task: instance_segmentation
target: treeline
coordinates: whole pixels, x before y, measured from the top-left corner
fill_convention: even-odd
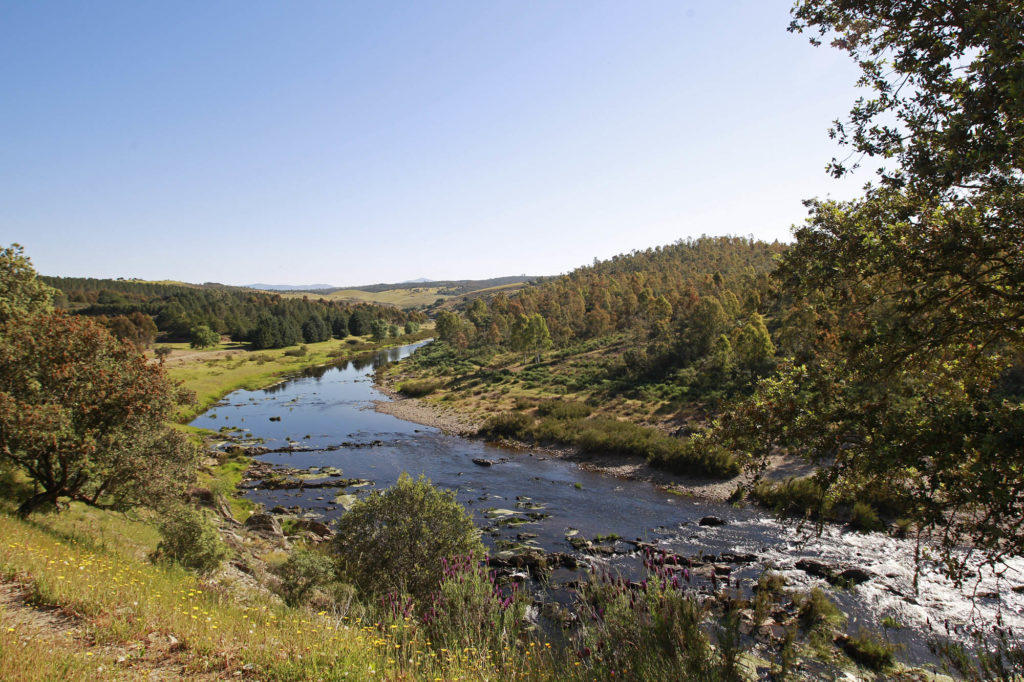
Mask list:
[[[199,286],[85,278],[41,277],[44,282],[60,291],[54,302],[57,307],[70,309],[74,313],[98,318],[120,337],[146,346],[161,332],[170,340],[189,340],[195,337],[197,329],[205,328],[238,341],[248,341],[258,348],[281,347],[303,342],[310,343],[354,335],[358,336],[391,332],[408,324],[418,325],[426,319],[422,313],[402,311],[394,307],[346,303],[321,299],[283,297],[277,294],[211,284]]]
[[[776,282],[769,276],[787,245],[734,237],[704,237],[614,257],[509,295],[498,294],[489,300],[475,299],[461,315],[442,311],[437,320],[438,338],[461,350],[489,348],[520,351],[525,358],[538,359],[547,348],[566,349],[598,339],[623,345],[621,369],[634,380],[659,381],[670,379],[697,391],[743,386],[771,371],[779,345],[792,352],[797,341],[782,330],[782,321],[799,321],[799,309],[789,310]]]

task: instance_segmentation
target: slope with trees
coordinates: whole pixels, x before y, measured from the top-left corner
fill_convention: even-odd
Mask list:
[[[783,258],[778,281],[797,298],[807,322],[802,351],[775,378],[763,381],[753,396],[725,414],[716,439],[732,448],[765,456],[778,447],[796,452],[822,467],[816,479],[825,500],[850,489],[885,489],[919,531],[942,537],[949,569],[962,576],[962,561],[953,549],[966,543],[982,549],[990,560],[1024,552],[1024,178],[1024,63],[1021,59],[1024,13],[1018,3],[1004,1],[923,3],[874,0],[806,0],[796,5],[791,31],[811,31],[815,43],[825,40],[849,54],[862,69],[861,85],[870,91],[831,132],[855,158],[878,162],[877,180],[854,202],[811,200],[809,222],[796,231],[797,243]],[[852,172],[858,164],[834,159],[830,169],[838,177]]]

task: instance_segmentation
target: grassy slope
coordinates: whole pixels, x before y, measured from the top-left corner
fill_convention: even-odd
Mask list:
[[[398,623],[394,628],[281,606],[276,600],[254,593],[244,602],[178,568],[148,564],[138,556],[156,544],[150,527],[143,522],[75,507],[67,514],[25,522],[0,512],[0,580],[26,594],[28,603],[0,608],[0,679],[31,680],[145,679],[153,671],[175,677],[221,679],[243,674],[246,679],[292,680],[307,679],[505,679],[530,669],[528,652],[486,652],[431,649],[415,632],[415,624]],[[26,611],[41,614],[57,611],[74,623],[77,636],[38,626],[23,616]],[[96,533],[117,532],[117,539],[97,540]],[[528,673],[532,680],[546,676],[540,673]]]
[[[626,337],[611,337],[563,351],[545,353],[541,363],[535,365],[531,358],[525,361],[521,353],[499,353],[490,358],[483,368],[467,364],[456,369],[423,367],[413,362],[402,362],[386,369],[387,379],[397,385],[407,380],[437,378],[442,386],[427,398],[428,402],[441,402],[482,422],[492,415],[515,409],[521,402],[554,399],[587,402],[595,406],[593,415],[625,419],[638,424],[654,426],[667,430],[701,421],[705,415],[702,410],[685,403],[652,395],[641,398],[610,393],[611,382],[604,378],[605,368],[617,362],[626,346]]]

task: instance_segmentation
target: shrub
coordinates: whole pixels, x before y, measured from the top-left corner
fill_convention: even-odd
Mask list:
[[[896,646],[884,641],[876,634],[862,627],[856,636],[849,638],[843,642],[842,647],[849,657],[857,663],[875,672],[880,672],[892,666],[894,662],[894,654]]]
[[[337,523],[337,534],[332,543],[340,576],[354,584],[365,596],[379,597],[390,592],[405,593],[420,601],[436,589],[443,575],[442,559],[458,556],[482,557],[484,549],[471,517],[456,500],[453,492],[436,489],[423,475],[415,480],[403,472],[394,486],[383,492],[377,491],[356,503]]]
[[[333,582],[335,577],[334,564],[332,558],[318,551],[297,548],[289,556],[285,563],[278,567],[275,572],[282,580],[280,591],[286,603],[292,606],[304,603],[314,589],[326,586]]]
[[[822,487],[814,480],[813,476],[791,477],[781,482],[765,480],[759,481],[751,491],[754,499],[780,513],[788,513],[808,516],[812,518],[831,516],[832,502],[825,497]]]
[[[583,403],[574,401],[550,400],[538,404],[537,409],[538,416],[551,417],[558,419],[579,419],[589,416],[593,409]]]
[[[593,574],[579,591],[581,629],[574,643],[588,679],[714,680],[733,679],[727,672],[735,661],[730,657],[717,655],[702,626],[705,610],[698,600],[686,594],[678,575],[658,563],[657,557],[649,554],[646,563],[650,572],[644,581],[633,583],[608,573]]]
[[[428,395],[439,389],[443,382],[436,380],[424,379],[422,380],[412,380],[401,383],[398,387],[398,392],[408,397],[420,397]]]
[[[166,558],[199,573],[207,573],[217,569],[228,554],[227,548],[222,541],[216,528],[202,512],[186,506],[181,506],[167,511],[158,523],[158,530],[162,538],[156,550],[155,558]]]
[[[516,412],[509,412],[492,416],[479,431],[480,436],[493,437],[510,437],[523,439],[532,438],[533,419],[528,415]]]
[[[514,583],[510,591],[504,591],[498,586],[494,574],[472,556],[452,558],[443,562],[443,576],[438,587],[423,615],[428,639],[451,650],[464,650],[469,647],[496,653],[506,650],[522,635],[526,625],[525,614],[532,600],[528,591],[518,591]]]
[[[793,600],[798,609],[798,618],[802,628],[806,630],[816,630],[820,631],[830,626],[838,625],[843,622],[844,616],[838,607],[832,602],[821,588],[815,587],[805,594],[794,594]]]
[[[850,526],[856,530],[865,531],[876,531],[881,530],[884,526],[875,509],[869,503],[863,502],[856,502],[853,507],[851,515]]]
[[[298,348],[286,350],[284,353],[285,356],[294,357],[301,357],[307,355],[308,351],[308,347],[305,345],[300,345]]]

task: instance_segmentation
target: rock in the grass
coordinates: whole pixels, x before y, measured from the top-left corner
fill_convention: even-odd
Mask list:
[[[295,529],[307,531],[313,535],[323,540],[333,537],[334,533],[325,523],[312,519],[297,519],[294,524]]]
[[[711,527],[724,525],[726,522],[719,517],[715,516],[706,516],[701,518],[699,522],[699,526],[707,526]]]
[[[249,530],[260,535],[271,538],[279,538],[283,537],[282,529],[276,517],[267,513],[257,513],[252,515],[245,521],[244,526]]]

